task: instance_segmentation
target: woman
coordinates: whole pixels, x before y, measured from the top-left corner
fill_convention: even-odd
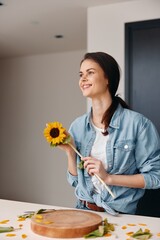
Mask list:
[[[68,181],[75,188],[75,192],[77,199],[77,208],[88,209],[100,211],[106,211],[111,214],[115,215],[119,212],[131,214],[135,214],[137,205],[140,198],[144,195],[145,189],[153,189],[160,188],[160,143],[158,134],[152,122],[139,113],[130,110],[126,103],[119,97],[115,95],[118,88],[120,77],[119,67],[114,58],[106,53],[100,52],[86,53],[84,58],[81,62],[80,67],[80,73],[79,86],[84,97],[90,98],[92,102],[92,106],[90,112],[76,119],[71,125],[69,132],[73,139],[73,144],[84,158],[80,158],[69,145],[62,145],[59,147],[66,151],[68,158]],[[97,179],[97,174],[110,188],[115,197],[113,198],[111,195]],[[80,169],[76,166],[83,160],[83,168]]]

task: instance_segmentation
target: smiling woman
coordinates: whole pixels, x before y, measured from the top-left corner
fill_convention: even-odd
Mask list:
[[[128,105],[116,94],[120,79],[120,72],[118,64],[114,58],[108,54],[103,52],[95,52],[91,53],[87,53],[82,60],[80,66],[80,73],[79,86],[82,92],[83,96],[90,98],[92,102],[91,110],[82,116],[77,118],[70,126],[69,132],[72,137],[72,141],[75,147],[81,153],[75,157],[73,150],[70,146],[60,148],[67,152],[68,162],[68,181],[75,188],[75,192],[77,199],[76,207],[100,211],[105,211],[116,216],[119,212],[131,214],[135,214],[138,202],[144,194],[145,189],[160,188],[160,140],[156,129],[152,122],[141,114],[130,110]],[[115,197],[113,199],[107,190],[93,178],[96,174],[104,183],[110,186],[112,192]],[[76,163],[78,164],[84,160],[84,169],[76,169]]]

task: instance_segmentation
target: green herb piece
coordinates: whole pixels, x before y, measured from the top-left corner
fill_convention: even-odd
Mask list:
[[[93,231],[90,233],[84,236],[85,238],[89,238],[102,237],[104,234],[104,226],[99,226],[99,228],[97,230]]]
[[[138,231],[131,236],[132,237],[137,239],[146,240],[152,237],[152,234],[150,232],[146,231],[142,231],[141,227]]]
[[[12,227],[0,227],[0,233],[9,232],[14,231],[14,228]]]
[[[38,210],[37,212],[34,213],[39,214],[46,212],[48,210],[46,209],[42,209]]]
[[[19,216],[17,217],[22,218],[27,219],[25,218],[30,218],[36,214],[41,214],[52,211],[55,211],[55,209],[40,209],[37,211],[32,211]]]
[[[36,213],[34,212],[30,212],[32,213],[28,213],[21,215],[19,215],[18,218],[22,218],[27,219],[25,218],[30,218]]]
[[[103,224],[99,226],[97,230],[95,230],[88,234],[83,237],[86,238],[92,238],[101,237],[105,235],[107,233],[111,231],[114,231],[115,229],[113,224],[107,222],[109,221],[107,219],[103,219],[105,220],[101,223]]]

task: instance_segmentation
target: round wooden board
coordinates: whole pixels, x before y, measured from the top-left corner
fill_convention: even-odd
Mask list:
[[[31,228],[34,233],[44,236],[54,238],[74,238],[83,237],[84,235],[89,233],[97,229],[99,225],[101,225],[102,221],[102,217],[100,215],[90,212],[83,210],[66,210],[62,209],[64,210],[55,210],[38,215],[34,215],[31,219]]]

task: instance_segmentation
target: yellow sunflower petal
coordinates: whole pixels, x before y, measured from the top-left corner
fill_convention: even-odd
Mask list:
[[[127,226],[122,226],[122,229],[127,229]]]
[[[147,226],[147,224],[141,223],[140,223],[137,225],[143,226]]]
[[[129,236],[133,235],[134,232],[128,232],[125,234]]]
[[[4,221],[3,219],[0,223],[1,224],[5,224],[9,222],[11,220],[6,219]]]
[[[15,234],[9,233],[5,235],[8,237],[15,237],[17,235]]]
[[[43,219],[43,216],[39,214],[36,214],[35,217],[37,219]]]
[[[26,234],[22,234],[22,239],[28,238],[27,237],[27,235]]]

